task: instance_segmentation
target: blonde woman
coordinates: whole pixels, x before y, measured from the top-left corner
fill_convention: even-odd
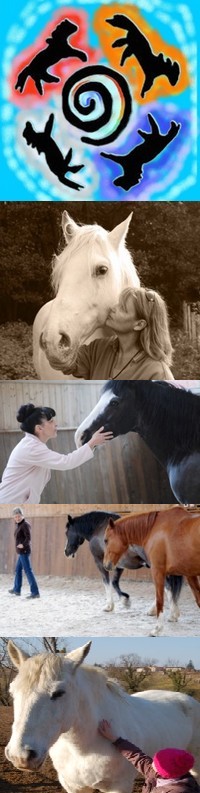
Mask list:
[[[172,356],[172,348],[169,331],[167,311],[165,303],[161,296],[155,291],[144,288],[128,288],[122,291],[119,304],[110,311],[106,324],[115,334],[107,339],[96,339],[88,345],[82,345],[79,349],[75,366],[70,371],[75,377],[88,379],[153,380],[172,380],[173,376],[170,367]]]

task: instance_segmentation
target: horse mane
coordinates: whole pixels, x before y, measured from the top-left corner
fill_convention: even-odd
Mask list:
[[[200,395],[194,394],[189,390],[178,388],[172,383],[164,381],[111,381],[105,383],[102,394],[110,389],[115,395],[125,399],[127,395],[133,396],[138,416],[138,430],[142,435],[142,430],[149,425],[151,428],[152,434],[159,429],[162,436],[162,446],[164,452],[169,453],[169,449],[173,448],[173,462],[179,462],[183,456],[194,451],[200,450]]]
[[[109,511],[101,511],[95,510],[84,514],[73,517],[73,521],[72,528],[75,521],[76,522],[76,526],[78,533],[82,536],[91,538],[95,529],[101,527],[111,517],[116,521],[120,516],[120,514]]]
[[[115,522],[115,530],[121,537],[126,539],[127,530],[131,529],[135,530],[137,536],[131,541],[134,545],[136,542],[139,546],[144,541],[145,537],[152,528],[154,524],[156,518],[158,514],[158,511],[152,511],[150,512],[137,514],[133,513],[127,516],[121,518]]]
[[[101,245],[104,253],[108,249],[107,231],[102,227],[95,223],[91,225],[80,225],[77,232],[70,241],[58,255],[54,254],[52,261],[52,268],[51,283],[55,293],[56,294],[59,288],[60,282],[64,267],[68,264],[73,254],[78,252],[82,249],[84,245],[88,246],[88,260],[89,262],[93,260],[93,247],[97,240]],[[124,261],[126,265],[124,269],[124,274],[122,288],[129,285],[132,282],[134,286],[134,272],[135,270],[133,261],[124,241],[122,245],[120,246],[121,252],[124,251]]]
[[[114,695],[121,698],[127,698],[127,693],[121,686],[118,682],[108,677],[106,671],[100,667],[96,666],[85,664],[80,667],[84,670],[84,673],[88,674],[90,678],[96,679],[100,684],[102,683],[104,687],[108,688]]]

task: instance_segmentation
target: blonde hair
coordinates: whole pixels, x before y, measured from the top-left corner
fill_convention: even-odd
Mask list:
[[[139,332],[139,336],[141,348],[145,351],[148,356],[156,360],[162,361],[169,365],[171,364],[173,350],[170,337],[168,315],[167,308],[165,302],[158,292],[141,287],[139,288],[133,288],[127,287],[121,294],[119,302],[119,307],[126,311],[128,298],[132,297],[137,314],[137,319],[144,319],[147,325]]]

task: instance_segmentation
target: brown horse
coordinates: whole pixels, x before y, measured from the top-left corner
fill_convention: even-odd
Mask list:
[[[130,544],[138,544],[142,546],[150,563],[152,576],[156,591],[156,600],[157,622],[153,635],[158,634],[163,626],[164,584],[166,575],[176,575],[185,576],[191,588],[198,606],[200,607],[200,586],[198,580],[200,573],[200,512],[194,509],[189,511],[185,507],[174,506],[162,511],[152,511],[148,513],[131,514],[114,522],[111,518],[106,529],[104,541],[106,545],[103,563],[106,568],[110,569],[117,564],[122,555],[126,552]]]

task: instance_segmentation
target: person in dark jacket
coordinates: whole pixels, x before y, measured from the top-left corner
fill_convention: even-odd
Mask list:
[[[24,518],[22,509],[20,507],[13,510],[13,514],[16,527],[14,533],[17,555],[18,553],[18,558],[15,570],[15,576],[13,588],[8,593],[19,596],[21,592],[23,573],[23,569],[30,585],[30,594],[26,597],[31,598],[36,598],[40,597],[38,586],[30,563],[31,545],[31,528],[29,523]]]
[[[113,731],[110,723],[106,720],[99,721],[98,730],[101,735],[111,741],[118,751],[130,762],[135,766],[138,772],[144,775],[145,781],[142,789],[142,793],[150,793],[155,788],[159,789],[159,793],[199,793],[200,787],[195,779],[190,772],[194,764],[194,758],[192,754],[184,750],[173,748],[166,748],[159,751],[152,757],[148,756],[138,747],[131,742],[116,736]]]

